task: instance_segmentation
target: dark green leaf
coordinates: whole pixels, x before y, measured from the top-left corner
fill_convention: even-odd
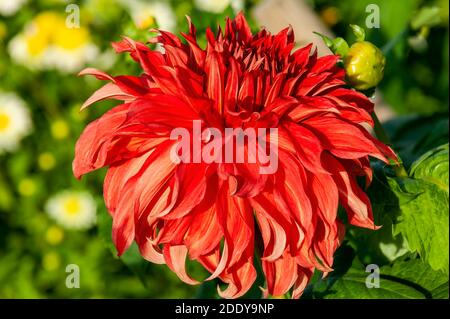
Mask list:
[[[314,286],[315,296],[319,297],[339,299],[415,299],[448,298],[448,277],[440,272],[434,271],[425,263],[417,259],[411,259],[407,261],[398,261],[391,265],[385,266],[378,269],[379,277],[379,286],[372,286],[376,281],[371,278],[375,272],[361,263],[355,258],[351,266],[345,274],[336,277],[335,272],[331,273],[329,278],[316,282]],[[325,292],[323,286],[328,286]]]
[[[398,197],[401,213],[395,226],[395,233],[400,233],[406,238],[410,251],[417,251],[425,261],[427,261],[434,270],[442,270],[448,273],[449,267],[449,239],[448,235],[449,215],[448,166],[448,143],[427,153],[417,160],[412,166],[409,178],[389,178],[389,184]]]

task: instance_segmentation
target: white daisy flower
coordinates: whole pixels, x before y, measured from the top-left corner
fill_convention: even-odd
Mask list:
[[[30,114],[24,102],[16,95],[12,93],[4,93],[0,92],[0,154],[6,151],[9,152],[14,151],[19,145],[21,140],[32,131],[32,123]]]
[[[222,13],[227,7],[231,5],[233,11],[237,12],[243,9],[244,5],[244,0],[194,0],[195,4],[197,8],[203,11],[205,11],[215,13]]]
[[[48,200],[45,206],[45,209],[48,215],[52,218],[61,226],[68,229],[87,229],[93,226],[96,222],[96,204],[92,196],[86,192],[65,190],[55,195]]]
[[[176,27],[176,17],[171,7],[168,3],[160,1],[153,1],[131,0],[122,0],[121,2],[130,12],[130,14],[136,26],[141,29],[145,29],[149,28],[156,23],[159,29],[167,31],[174,31]]]
[[[11,16],[17,12],[27,1],[28,0],[0,0],[0,15],[7,16]]]
[[[73,28],[66,25],[65,16],[54,12],[48,11],[39,14],[30,23],[25,26],[24,30],[11,40],[9,44],[9,53],[13,60],[32,69],[57,69],[63,72],[69,73],[79,71],[86,63],[95,59],[98,54],[98,48],[91,42],[88,29],[81,27],[77,27]]]

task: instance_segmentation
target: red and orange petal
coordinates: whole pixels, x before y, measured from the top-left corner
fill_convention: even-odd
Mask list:
[[[151,50],[148,45],[126,38],[112,45],[118,53],[127,52],[143,68],[140,76],[111,76],[95,69],[86,69],[79,74],[89,74],[109,82],[97,91],[83,104],[83,108],[105,99],[115,99],[123,102],[87,126],[77,142],[73,170],[76,177],[105,166],[109,168],[104,183],[105,203],[113,219],[112,237],[120,256],[135,240],[144,259],[157,263],[164,263],[189,285],[199,283],[186,272],[186,259],[198,261],[212,274],[206,279],[219,278],[229,286],[218,293],[225,298],[236,298],[246,294],[256,279],[255,263],[261,263],[266,281],[263,294],[279,296],[291,290],[294,298],[300,297],[315,269],[328,273],[332,270],[334,254],[346,231],[336,214],[340,204],[346,209],[350,224],[375,229],[370,201],[356,181],[357,176],[365,176],[368,184],[372,177],[369,156],[386,162],[396,157],[393,151],[370,135],[360,124],[372,124],[373,103],[360,93],[345,87],[345,72],[336,65],[339,56],[331,55],[319,58],[311,45],[294,51],[294,36],[290,27],[273,36],[264,29],[253,35],[243,15],[239,14],[234,20],[228,19],[224,32],[207,30],[207,46],[205,50],[197,44],[195,26],[189,21],[189,33],[183,34],[184,42],[173,34],[163,31],[149,42],[160,43],[164,48],[164,53]],[[278,171],[262,177],[257,170],[259,164],[239,163],[173,163],[169,152],[176,142],[169,138],[173,128],[185,128],[191,132],[193,120],[199,120],[204,128],[213,127],[222,131],[227,127],[261,127],[278,129]]]

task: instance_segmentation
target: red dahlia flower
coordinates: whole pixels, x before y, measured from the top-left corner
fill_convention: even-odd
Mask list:
[[[337,217],[338,204],[347,210],[349,224],[375,229],[369,199],[356,182],[356,176],[365,176],[368,183],[372,176],[368,155],[386,162],[395,156],[391,149],[372,137],[360,124],[372,122],[373,104],[362,94],[344,87],[344,70],[336,66],[339,56],[330,55],[319,58],[310,45],[294,51],[294,36],[290,27],[273,36],[264,29],[253,36],[243,15],[239,14],[234,20],[227,19],[225,32],[207,30],[207,45],[205,50],[197,44],[195,27],[190,23],[189,34],[183,34],[185,43],[173,34],[163,31],[151,43],[160,43],[164,48],[164,53],[152,50],[144,44],[128,38],[112,45],[117,52],[129,52],[132,58],[141,65],[143,72],[140,76],[111,76],[95,69],[86,69],[80,73],[111,81],[94,93],[81,108],[104,99],[116,99],[124,102],[87,126],[77,143],[73,169],[76,177],[105,166],[109,167],[104,183],[104,199],[113,219],[112,237],[120,256],[135,240],[143,257],[154,263],[164,263],[188,284],[199,283],[187,274],[185,267],[186,258],[200,262],[212,275],[206,279],[219,278],[229,286],[218,294],[224,297],[236,298],[248,291],[256,279],[254,259],[257,244],[261,243],[261,262],[266,281],[265,294],[283,295],[293,287],[292,297],[299,298],[315,269],[330,273],[334,255],[345,229]],[[272,174],[261,174],[257,168],[262,163],[178,162],[171,160],[171,151],[179,141],[169,138],[174,128],[184,128],[191,132],[193,121],[200,121],[204,126],[217,129],[258,127],[277,128],[279,166]],[[205,143],[204,137],[194,142]]]

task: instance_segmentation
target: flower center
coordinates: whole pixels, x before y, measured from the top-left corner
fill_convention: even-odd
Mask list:
[[[6,131],[10,125],[11,121],[10,117],[6,114],[2,113],[0,113],[0,132]]]
[[[141,29],[145,29],[151,27],[154,23],[155,25],[155,20],[152,14],[145,13],[137,18],[137,27]]]
[[[26,37],[29,53],[35,56],[39,55],[51,45],[55,45],[67,50],[73,50],[81,47],[89,41],[89,35],[86,29],[82,28],[67,28],[65,18],[53,13],[44,13],[35,19],[32,30]]]
[[[77,215],[80,211],[81,206],[78,200],[74,198],[70,198],[72,199],[68,199],[64,204],[64,208],[67,214],[70,215]]]

